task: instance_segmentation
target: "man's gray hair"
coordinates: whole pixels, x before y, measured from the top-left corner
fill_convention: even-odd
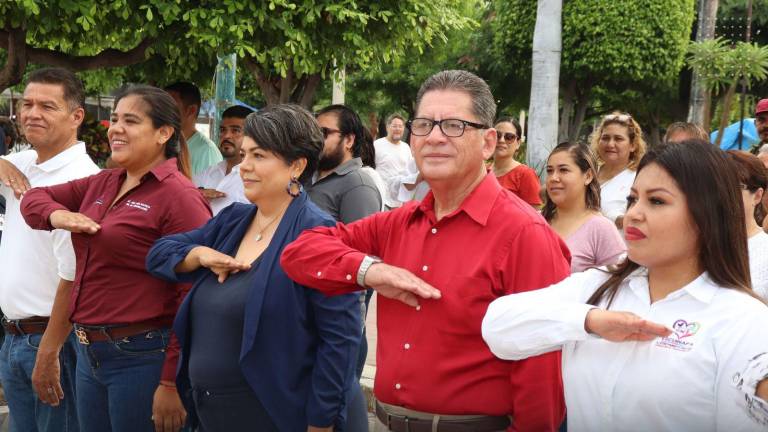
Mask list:
[[[758,153],[761,154],[768,154],[768,144],[763,144],[759,149]]]
[[[489,87],[485,81],[471,72],[459,70],[445,70],[437,73],[428,78],[421,86],[418,92],[416,100],[416,111],[418,111],[422,98],[427,92],[441,90],[450,90],[463,92],[469,95],[472,102],[472,113],[478,118],[479,122],[491,128],[496,115],[497,106]]]

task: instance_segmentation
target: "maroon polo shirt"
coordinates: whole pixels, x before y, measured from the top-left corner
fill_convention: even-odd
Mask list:
[[[74,323],[89,325],[121,325],[155,320],[170,327],[179,305],[189,288],[189,284],[174,284],[153,277],[146,271],[145,260],[148,251],[155,241],[162,236],[189,231],[203,225],[211,216],[210,208],[191,181],[178,172],[175,159],[169,159],[150,170],[141,180],[139,185],[129,191],[110,207],[126,177],[125,169],[104,170],[98,174],[59,185],[32,189],[25,194],[21,204],[21,211],[27,223],[34,229],[52,230],[48,217],[56,210],[67,210],[84,214],[99,224],[102,228],[95,234],[72,233],[77,266],[70,305],[71,319]],[[176,363],[168,361],[162,377],[173,379]],[[176,347],[169,347],[169,361],[177,352]]]

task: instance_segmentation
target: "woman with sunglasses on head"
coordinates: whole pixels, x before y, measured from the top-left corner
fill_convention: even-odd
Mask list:
[[[347,408],[357,385],[354,378],[356,357],[361,335],[359,293],[329,297],[294,282],[286,276],[279,261],[283,248],[307,228],[335,225],[334,220],[310,201],[300,182],[308,180],[317,168],[323,145],[323,135],[313,115],[297,105],[276,105],[249,115],[245,121],[240,170],[246,196],[252,204],[236,203],[224,209],[200,229],[159,239],[147,255],[147,267],[152,274],[171,281],[189,281],[195,284],[180,306],[174,325],[182,349],[176,381],[193,426],[201,432],[274,431],[344,431]]]
[[[596,153],[600,165],[598,171],[598,178],[601,188],[601,212],[621,230],[623,226],[623,218],[626,208],[629,189],[635,177],[635,171],[639,162],[645,153],[646,147],[639,124],[628,114],[616,111],[604,117],[598,127],[593,133],[590,138],[592,150]]]
[[[553,149],[547,161],[546,170],[547,174],[545,203],[542,214],[550,225],[566,243],[571,253],[571,273],[580,272],[592,267],[616,264],[626,251],[626,246],[614,224],[600,213],[600,187],[597,180],[596,163],[595,158],[589,147],[581,144],[564,142]]]
[[[766,210],[763,205],[762,199],[768,185],[768,173],[759,159],[750,153],[736,150],[730,150],[726,152],[733,165],[740,182],[740,187],[739,191],[742,199],[745,212],[745,221],[748,240],[749,260],[752,287],[757,294],[768,301],[768,235],[763,230],[761,225],[766,215]]]
[[[738,190],[739,181],[734,171],[721,169],[729,164],[724,152],[706,142],[693,140],[652,149],[641,161],[630,195],[625,221],[628,258],[616,267],[593,269],[573,275],[549,288],[503,297],[490,304],[482,325],[483,336],[491,349],[499,358],[517,360],[562,349],[563,382],[569,432],[622,430],[627,431],[758,431],[761,427],[749,416],[745,394],[735,380],[753,358],[768,351],[768,308],[750,288],[744,214]],[[752,398],[765,395],[766,375],[750,383]]]
[[[170,329],[179,304],[190,286],[160,280],[147,273],[144,262],[147,252],[155,241],[162,236],[191,230],[205,223],[211,216],[210,208],[189,178],[189,163],[183,150],[186,146],[181,130],[181,117],[173,98],[163,90],[151,86],[139,85],[128,88],[116,97],[108,132],[112,161],[121,168],[104,170],[95,175],[55,186],[31,189],[22,200],[22,212],[27,223],[35,229],[62,229],[71,231],[76,260],[76,272],[70,305],[70,316],[77,338],[76,403],[81,431],[88,432],[176,432],[182,427],[186,415],[173,381],[178,361],[178,345],[171,335]]]
[[[496,149],[493,156],[493,162],[491,168],[500,184],[534,207],[538,207],[542,204],[540,194],[540,186],[539,179],[534,170],[516,160],[515,156],[520,146],[522,133],[519,123],[514,118],[500,118],[495,125],[498,139]]]

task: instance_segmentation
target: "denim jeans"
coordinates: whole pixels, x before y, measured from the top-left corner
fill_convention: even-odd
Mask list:
[[[169,329],[146,332],[117,340],[92,342],[88,345],[78,344],[76,381],[77,391],[77,410],[81,420],[82,432],[154,432],[154,424],[151,419],[154,392],[158,386],[165,357],[165,351],[169,338]]]
[[[79,431],[75,405],[75,394],[74,389],[76,360],[74,335],[70,336],[61,349],[60,357],[60,381],[65,397],[56,408],[40,401],[32,387],[31,378],[42,334],[13,335],[6,333],[0,353],[0,377],[10,411],[10,432],[75,432]]]

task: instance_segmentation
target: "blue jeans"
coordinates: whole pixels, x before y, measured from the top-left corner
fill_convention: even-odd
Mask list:
[[[169,329],[146,332],[118,340],[93,342],[88,345],[78,344],[76,381],[77,391],[77,410],[81,420],[81,429],[85,432],[154,432],[154,424],[151,419],[154,392],[158,386],[165,357],[165,350],[169,340]]]
[[[63,346],[60,355],[60,381],[65,397],[56,408],[40,401],[32,387],[31,378],[42,334],[15,335],[6,334],[0,352],[0,377],[10,411],[10,432],[75,432],[79,431],[75,405],[75,369],[76,365],[75,340],[72,334]]]

